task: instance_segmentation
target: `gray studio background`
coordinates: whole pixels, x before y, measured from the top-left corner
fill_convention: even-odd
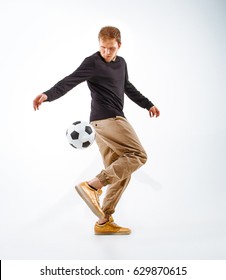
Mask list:
[[[0,153],[1,159],[0,194],[0,259],[226,259],[226,182],[225,167],[226,163],[225,62],[226,1],[206,0],[184,0],[90,1],[62,0],[16,1],[1,1],[0,17],[1,39],[1,105],[0,116],[1,126]],[[121,29],[123,44],[118,54],[125,58],[128,65],[130,81],[162,111],[159,119],[150,119],[147,111],[140,108],[129,100],[125,99],[125,114],[137,132],[149,156],[147,164],[135,173],[131,182],[120,202],[114,217],[117,223],[133,228],[132,236],[93,236],[93,227],[96,219],[74,191],[74,184],[89,179],[101,171],[102,163],[96,144],[84,151],[77,151],[68,144],[65,135],[66,128],[76,120],[88,120],[90,108],[90,93],[85,83],[77,87],[61,99],[43,105],[38,112],[33,112],[32,101],[36,95],[48,89],[59,80],[74,71],[85,58],[98,50],[97,35],[101,26],[114,25]]]

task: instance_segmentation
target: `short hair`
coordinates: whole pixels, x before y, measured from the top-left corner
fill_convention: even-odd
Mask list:
[[[102,28],[101,29],[98,35],[98,37],[99,41],[101,39],[105,40],[103,39],[117,39],[115,40],[119,43],[121,43],[121,34],[119,29],[115,27],[111,26],[106,26]]]

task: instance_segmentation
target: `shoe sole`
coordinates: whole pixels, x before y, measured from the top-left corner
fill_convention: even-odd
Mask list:
[[[92,204],[87,195],[82,188],[78,185],[74,187],[76,188],[75,189],[80,196],[90,209],[98,218],[102,218],[104,217],[104,213],[102,214],[98,211],[94,205]]]
[[[114,233],[110,232],[102,233],[96,233],[95,231],[95,235],[130,235],[131,233],[132,232],[126,233],[122,233],[118,232]]]

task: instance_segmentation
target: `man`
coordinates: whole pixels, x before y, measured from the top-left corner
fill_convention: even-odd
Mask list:
[[[49,90],[39,95],[34,99],[33,104],[34,110],[37,110],[42,103],[46,101],[52,101],[63,96],[67,92],[80,83],[86,81],[91,92],[91,108],[90,121],[96,132],[96,141],[103,159],[105,168],[91,180],[79,184],[75,187],[78,193],[94,213],[99,219],[96,223],[94,229],[95,234],[131,234],[131,229],[115,225],[112,215],[115,211],[115,208],[123,192],[129,183],[132,173],[144,164],[147,160],[147,156],[135,132],[125,117],[123,112],[124,98],[124,93],[133,101],[140,106],[148,110],[150,117],[157,117],[161,114],[158,109],[149,99],[145,97],[129,82],[126,62],[123,58],[117,55],[118,51],[121,46],[121,35],[118,28],[110,26],[106,26],[101,29],[98,36],[99,42],[99,51],[86,58],[78,68],[70,75],[61,80]],[[99,200],[99,195],[102,193],[101,188],[108,185],[102,207],[100,207]]]

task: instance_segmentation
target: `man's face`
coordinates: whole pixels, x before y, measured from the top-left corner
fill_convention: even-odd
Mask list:
[[[102,57],[103,57],[106,62],[110,62],[115,59],[115,58],[117,54],[118,49],[120,48],[121,44],[116,41],[116,39],[100,39],[99,41],[100,49],[100,53]]]

